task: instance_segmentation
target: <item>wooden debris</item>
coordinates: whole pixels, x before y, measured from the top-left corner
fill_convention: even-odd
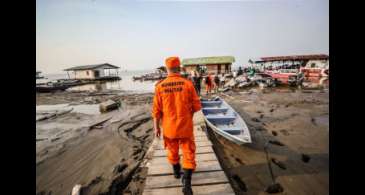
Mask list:
[[[106,102],[100,103],[99,108],[100,112],[102,113],[110,111],[118,108],[120,104],[119,103],[112,100],[107,100]]]

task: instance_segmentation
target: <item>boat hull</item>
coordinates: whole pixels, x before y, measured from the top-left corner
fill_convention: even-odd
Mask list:
[[[48,93],[58,91],[63,91],[67,89],[68,88],[70,87],[66,86],[59,86],[55,87],[41,86],[37,86],[36,88],[36,92],[41,93]]]
[[[217,134],[234,143],[238,145],[244,145],[252,142],[243,142],[240,140],[226,134],[219,130],[213,125],[207,122],[206,121],[206,126],[207,126],[209,130],[211,130],[216,134]]]
[[[247,144],[252,142],[250,133],[248,127],[244,121],[236,111],[223,100],[221,98],[211,101],[202,101],[204,119],[207,127],[209,129],[232,142],[237,143],[235,144],[242,145]]]

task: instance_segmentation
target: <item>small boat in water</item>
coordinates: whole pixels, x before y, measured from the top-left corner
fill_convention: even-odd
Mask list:
[[[63,85],[61,86],[66,86],[70,87],[75,86],[82,84],[82,81],[81,80],[73,79],[59,79],[53,84],[59,85],[57,86]],[[87,83],[86,81],[85,83]]]
[[[36,79],[43,79],[46,77],[42,76],[41,75],[41,71],[36,71]]]
[[[61,85],[50,82],[49,82],[45,84],[41,83],[42,84],[36,84],[36,92],[42,93],[46,93],[58,91],[63,91],[70,87],[70,86],[65,85]]]
[[[216,133],[235,143],[240,145],[252,142],[250,133],[248,128],[244,120],[240,116],[229,104],[219,97],[210,100],[206,99],[201,99],[202,109],[202,113],[203,111],[205,121],[208,127],[209,127]]]

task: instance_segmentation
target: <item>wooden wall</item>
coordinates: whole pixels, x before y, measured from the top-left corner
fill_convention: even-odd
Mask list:
[[[231,64],[208,64],[206,65],[205,66],[207,70],[206,73],[217,74],[218,74],[219,67],[220,65],[220,70],[219,74],[224,73],[231,73]],[[197,65],[193,65],[195,66],[184,66],[186,72],[190,74],[192,70],[196,70],[197,69]],[[227,67],[225,66],[227,65]]]

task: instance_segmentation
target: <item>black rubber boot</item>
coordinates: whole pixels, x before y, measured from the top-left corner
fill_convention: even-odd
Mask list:
[[[174,177],[177,178],[177,179],[181,177],[181,167],[179,163],[175,165],[173,165],[173,169]]]
[[[182,191],[184,195],[193,195],[193,192],[191,186],[191,178],[193,170],[191,169],[184,169],[184,175],[183,173],[182,183],[183,187]]]

